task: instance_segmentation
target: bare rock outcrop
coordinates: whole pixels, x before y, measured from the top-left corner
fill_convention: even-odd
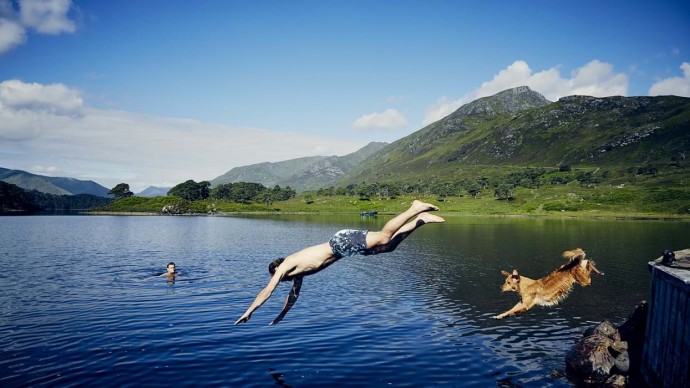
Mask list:
[[[647,311],[647,303],[643,300],[633,311],[625,322],[617,327],[607,321],[602,322],[597,325],[586,330],[581,340],[576,343],[566,356],[566,374],[570,379],[586,385],[590,384],[599,386],[614,387],[622,387],[629,386],[631,371],[639,370],[639,363],[642,350]]]

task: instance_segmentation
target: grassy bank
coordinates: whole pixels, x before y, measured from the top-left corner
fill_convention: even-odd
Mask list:
[[[346,212],[377,211],[381,213],[397,213],[407,208],[414,198],[438,204],[443,213],[453,213],[477,215],[557,215],[583,217],[666,218],[690,218],[690,192],[639,192],[635,190],[597,189],[572,191],[564,187],[550,187],[546,189],[525,189],[517,190],[514,200],[498,200],[488,194],[474,198],[467,196],[440,198],[434,195],[404,196],[393,199],[372,198],[364,201],[354,197],[337,196],[327,197],[313,196],[313,203],[307,203],[302,196],[274,205],[282,211],[289,212]]]
[[[407,208],[414,198],[438,204],[444,213],[450,214],[493,215],[555,215],[585,217],[666,218],[690,218],[690,188],[678,187],[659,187],[651,188],[616,186],[583,187],[577,184],[543,186],[536,189],[516,188],[512,200],[498,200],[487,189],[475,198],[468,195],[440,198],[436,195],[406,195],[391,199],[374,197],[363,199],[356,196],[335,195],[331,196],[302,193],[289,200],[265,204],[256,203],[246,204],[211,199],[191,202],[173,196],[152,198],[132,197],[116,201],[99,211],[127,213],[132,212],[159,213],[164,206],[174,206],[183,214],[192,214],[245,212],[328,213],[358,213],[362,211],[377,211],[381,213],[397,213]]]

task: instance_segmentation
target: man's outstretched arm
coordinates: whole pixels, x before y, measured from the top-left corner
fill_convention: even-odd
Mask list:
[[[287,298],[284,306],[280,313],[269,325],[274,325],[281,321],[297,300],[298,298],[302,283],[302,277],[296,277],[293,282],[293,286]]]
[[[282,265],[277,268],[275,273],[265,288],[261,291],[259,293],[253,302],[247,310],[235,323],[235,325],[246,322],[250,319],[252,313],[264,303],[271,295],[279,283],[285,275],[287,271],[287,266]]]

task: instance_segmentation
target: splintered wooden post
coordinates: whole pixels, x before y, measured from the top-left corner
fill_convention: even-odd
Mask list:
[[[675,252],[675,261],[669,266],[662,263],[663,257],[649,263],[649,267],[652,277],[649,304],[642,360],[642,373],[648,384],[657,387],[690,387],[690,253],[690,249]]]

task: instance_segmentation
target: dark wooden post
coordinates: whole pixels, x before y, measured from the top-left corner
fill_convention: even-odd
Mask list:
[[[690,387],[690,249],[675,252],[676,261],[670,266],[664,265],[661,258],[648,263],[652,277],[647,320],[642,360],[641,371],[648,384],[655,387]]]

